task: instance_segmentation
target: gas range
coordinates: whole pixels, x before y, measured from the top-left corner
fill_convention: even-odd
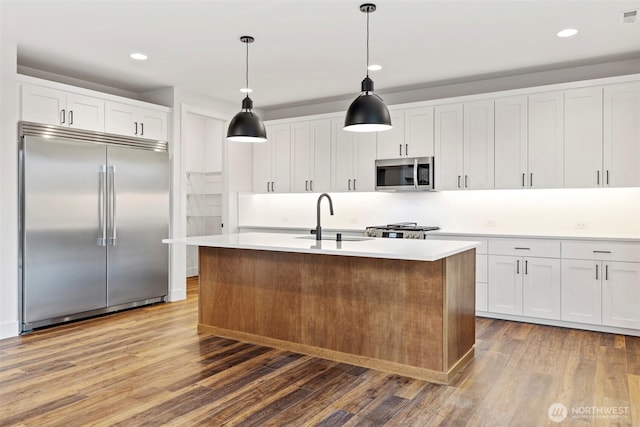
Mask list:
[[[413,222],[403,222],[401,223],[391,224],[379,226],[370,226],[366,228],[365,235],[369,237],[395,238],[425,239],[428,231],[438,230],[440,228],[436,226],[421,226]]]

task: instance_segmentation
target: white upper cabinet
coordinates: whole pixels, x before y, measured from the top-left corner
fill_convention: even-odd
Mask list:
[[[115,102],[107,101],[105,108],[105,131],[109,133],[113,133],[150,139],[163,140],[167,140],[167,128],[168,116],[166,112]]]
[[[274,125],[267,125],[266,128],[268,141],[265,143],[258,143],[253,146],[253,169],[254,173],[253,178],[253,189],[255,193],[269,193],[273,192],[280,193],[287,193],[291,191],[290,179],[291,157],[291,127],[289,123]]]
[[[393,127],[390,131],[379,132],[377,136],[377,159],[392,159],[406,157],[430,157],[434,155],[434,107],[419,107],[406,109],[394,110],[390,111]]]
[[[406,157],[406,153],[408,145],[405,142],[405,119],[403,110],[390,110],[390,117],[393,128],[389,130],[380,132],[377,135],[377,159],[392,159]]]
[[[494,188],[494,100],[484,100],[464,104],[464,126],[463,141],[464,176],[463,183],[465,189],[487,189]]]
[[[604,180],[605,186],[616,187],[640,187],[640,81],[604,86]]]
[[[593,187],[600,186],[604,183],[603,160],[603,141],[602,137],[603,125],[603,92],[601,87],[591,87],[569,90],[565,91],[565,117],[564,125],[565,129],[564,152],[564,186],[570,188]]]
[[[98,98],[67,92],[51,88],[24,83],[21,87],[21,119],[25,121],[104,132],[104,121],[105,101]]]
[[[332,154],[334,167],[332,171],[333,176],[332,185],[332,191],[374,191],[375,185],[376,133],[368,133],[348,132],[343,130],[343,119],[332,119]]]
[[[528,100],[528,185],[533,188],[563,188],[564,138],[564,93],[559,91],[529,95]]]
[[[320,192],[329,191],[331,186],[331,121],[327,119],[291,123],[291,192]]]
[[[482,189],[494,187],[494,111],[493,100],[484,100],[470,103],[439,106],[435,107],[435,154],[436,168],[435,187],[439,190]]]
[[[528,100],[526,96],[510,97],[495,99],[495,188],[504,189],[518,189],[527,187],[528,166],[527,141]]]
[[[435,107],[435,122],[435,175],[434,184],[436,189],[441,190],[453,190],[462,189],[462,175],[464,174],[463,149],[464,142],[463,137],[463,104],[452,104]]]

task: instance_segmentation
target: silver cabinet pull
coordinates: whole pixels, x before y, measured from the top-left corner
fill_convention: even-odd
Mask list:
[[[405,144],[405,155],[408,156],[408,144]]]
[[[468,175],[465,175],[465,188],[468,188]]]
[[[305,183],[305,191],[309,191],[308,188],[308,180],[306,180]]]
[[[600,185],[600,172],[598,169],[597,174],[597,185]]]
[[[399,155],[402,156],[402,144],[399,144]]]
[[[605,280],[608,280],[608,264],[605,264]]]
[[[275,182],[273,180],[271,183],[271,191],[274,192],[275,190],[274,191],[274,186]]]
[[[522,173],[522,187],[525,187],[525,173]]]
[[[530,186],[533,187],[533,173],[530,173]]]
[[[99,166],[99,223],[99,231],[100,235],[97,239],[97,246],[105,247],[106,245],[107,225],[105,219],[105,209],[106,187],[107,183],[106,176],[106,165],[102,164],[104,165]]]
[[[310,180],[310,185],[309,183],[310,191],[313,191],[313,180]]]
[[[110,179],[109,192],[109,209],[110,213],[109,217],[111,233],[111,236],[106,243],[110,246],[117,246],[117,238],[116,205],[116,178],[115,180],[116,169],[115,165],[108,166],[108,171]]]
[[[140,124],[141,128],[141,134],[139,135],[143,136],[144,134],[144,123],[141,122]]]
[[[460,179],[461,181],[461,177],[459,174],[457,177],[457,187],[460,188],[461,188]]]
[[[530,250],[530,248],[526,247],[514,247],[515,250]]]
[[[351,191],[351,179],[349,179],[348,182],[348,190]]]
[[[72,125],[73,123],[73,111],[69,111],[69,125]]]
[[[138,122],[134,122],[135,126],[135,129],[134,134],[137,135],[138,133]]]
[[[62,109],[60,113],[60,123],[63,124],[65,123],[66,113],[65,109]]]
[[[525,275],[529,274],[528,273],[528,260],[525,260]]]
[[[597,263],[595,266],[595,279],[598,280],[599,278],[598,271],[598,267],[599,267]]]
[[[609,254],[611,254],[611,251],[604,251],[598,250],[594,250],[593,253]]]
[[[520,274],[520,260],[517,260],[517,274]]]
[[[270,191],[269,187],[269,183],[267,180],[266,187],[268,193]]]
[[[356,183],[356,179],[354,177],[353,182],[353,187],[354,191],[357,191]]]
[[[609,185],[609,170],[606,170],[606,185]]]

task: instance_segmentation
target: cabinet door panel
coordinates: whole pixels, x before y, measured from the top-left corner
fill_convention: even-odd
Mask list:
[[[271,135],[268,136],[272,147],[271,175],[273,184],[272,191],[279,193],[286,193],[290,192],[291,143],[290,124],[273,125]]]
[[[393,128],[383,132],[379,132],[377,136],[377,159],[393,159],[406,156],[405,135],[404,112],[401,110],[396,110],[394,111],[390,111],[390,115]]]
[[[355,175],[354,180],[353,189],[357,191],[374,191],[375,187],[375,169],[376,147],[376,133],[360,133],[355,136],[356,145],[355,143],[356,153],[355,151],[356,160],[354,166]]]
[[[270,186],[272,179],[271,173],[272,163],[272,143],[271,136],[273,132],[273,126],[267,126],[266,128],[267,136],[269,140],[265,143],[254,144],[253,149],[253,193],[266,193],[272,191]]]
[[[597,262],[582,260],[562,260],[561,267],[562,272],[561,279],[561,319],[567,321],[594,324],[598,325],[602,323],[601,309],[602,303],[601,283],[600,279],[602,272],[601,263]]]
[[[607,86],[604,87],[604,155],[605,185],[613,187],[640,187],[640,82],[634,82]]]
[[[463,152],[464,170],[464,187],[471,189],[489,189],[494,187],[494,107],[493,100],[468,103],[464,104],[464,130],[463,134],[464,146]]]
[[[313,145],[310,139],[310,131],[309,122],[300,122],[291,124],[291,192],[302,192],[309,191],[309,182],[312,176],[311,169],[311,154]]]
[[[331,135],[332,133],[330,120],[318,120],[311,122],[310,129],[312,141],[313,151],[310,153],[312,157],[311,166],[311,171],[312,183],[310,183],[310,191],[319,192],[323,192],[330,191],[331,187],[331,172],[332,168],[331,161]]]
[[[420,108],[414,108],[405,110],[404,122],[405,132],[405,154],[409,157],[430,157],[434,156],[434,107],[422,107]]]
[[[343,128],[344,122],[340,119],[334,119],[332,122],[333,137],[332,142],[333,146],[332,155],[334,159],[333,166],[334,164],[332,187],[333,191],[347,191],[352,190],[352,183],[354,175],[355,133],[344,131]]]
[[[604,273],[602,280],[602,322],[604,325],[636,329],[640,329],[640,264],[633,263],[613,262],[603,263]]]
[[[435,110],[435,187],[439,190],[456,190],[462,188],[463,163],[463,104],[453,104],[455,105],[437,106]]]
[[[507,256],[489,256],[489,285],[488,289],[489,299],[489,312],[517,315],[522,315],[522,271],[523,266],[520,258]]]
[[[62,115],[61,111],[66,109],[66,94],[58,90],[37,86],[23,84],[21,88],[21,120],[26,121],[52,125],[63,126],[67,124],[66,114]]]
[[[602,135],[603,112],[602,107],[602,87],[584,88],[565,91],[565,133],[564,186],[573,188],[601,186],[604,180],[602,165],[603,148]]]
[[[67,106],[70,116],[68,116],[68,124],[70,127],[90,130],[104,132],[105,110],[105,101],[92,97],[74,94],[67,94]]]
[[[164,112],[141,108],[138,111],[138,115],[137,119],[139,123],[138,132],[137,136],[145,138],[166,141],[167,139],[167,114]]]
[[[523,293],[523,314],[526,316],[550,319],[560,319],[560,305],[561,301],[560,296],[560,259],[532,258],[524,258]]]
[[[125,104],[106,101],[105,106],[105,132],[123,135],[135,136],[137,130],[135,124],[137,120],[137,112],[136,107]]]
[[[528,114],[528,154],[529,186],[536,188],[563,188],[563,137],[564,133],[563,106],[563,91],[529,95]]]
[[[527,120],[528,112],[526,96],[519,96],[497,99],[495,104],[495,188],[504,189],[516,189],[526,187],[528,182],[527,157]]]
[[[488,311],[488,284],[484,282],[476,282],[476,311],[480,311],[484,312]]]

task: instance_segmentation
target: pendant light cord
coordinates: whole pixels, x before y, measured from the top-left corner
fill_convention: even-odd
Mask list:
[[[248,92],[249,84],[249,53],[248,55],[249,43],[247,42],[245,42],[246,46],[246,74],[245,72],[246,80],[246,84],[245,88],[247,89],[246,97],[248,98],[249,96]]]
[[[366,16],[367,14],[366,34],[366,66],[367,72],[366,70],[366,75],[368,78],[369,64],[369,18],[370,12],[367,11]]]

